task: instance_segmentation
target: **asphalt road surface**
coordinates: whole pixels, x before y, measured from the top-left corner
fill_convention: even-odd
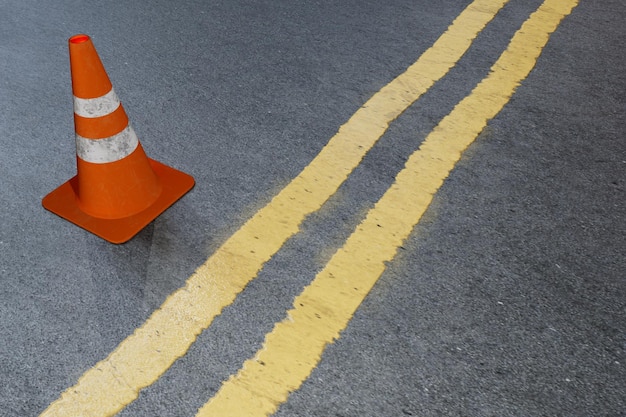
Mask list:
[[[620,0],[533,0],[239,1],[123,2],[0,0],[0,416],[268,416],[626,416],[626,4]],[[80,32],[90,35],[147,155],[195,177],[196,187],[125,244],[112,244],[43,209],[41,199],[76,173],[71,81],[67,39]],[[442,131],[446,141],[431,146],[443,156],[423,160],[451,160],[451,170],[439,172],[419,162],[419,175],[402,175]],[[515,73],[511,66],[493,64],[502,56],[531,64],[511,96],[503,91],[515,82],[496,75]],[[328,188],[327,194],[303,187],[286,205],[276,203],[303,177]],[[362,121],[353,137],[355,152],[328,147],[348,134],[347,122]],[[388,190],[417,195],[432,184],[432,200],[387,200]],[[482,113],[488,123],[446,134],[445,120],[479,121]],[[297,318],[307,299],[318,308],[316,325]],[[415,64],[419,70],[408,78],[433,82],[414,86],[396,80]],[[367,124],[378,117],[385,123],[379,135]],[[320,155],[332,155],[334,165],[319,165]],[[407,232],[384,234],[391,222]],[[452,149],[456,139],[468,141],[456,155]],[[380,93],[400,84],[399,96]],[[380,273],[366,262],[379,256]],[[563,13],[553,24],[538,18]],[[276,343],[272,335],[285,328],[285,338]],[[487,95],[478,94],[478,85],[492,86]],[[385,215],[384,207],[402,214]]]

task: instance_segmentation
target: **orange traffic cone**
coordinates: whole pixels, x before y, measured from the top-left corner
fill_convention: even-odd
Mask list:
[[[41,203],[46,209],[112,243],[122,243],[130,239],[193,187],[195,181],[191,176],[148,158],[132,128],[89,36],[81,34],[69,38],[69,50],[74,100],[74,116],[76,139],[77,175],[46,196]]]

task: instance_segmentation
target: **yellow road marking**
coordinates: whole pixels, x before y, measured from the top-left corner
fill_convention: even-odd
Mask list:
[[[227,305],[231,304],[236,297],[257,274],[263,266],[299,228],[305,217],[319,209],[339,187],[395,119],[452,68],[469,47],[477,35],[504,5],[509,0],[475,0],[455,20],[445,33],[410,67],[366,102],[337,133],[310,164],[266,206],[260,210],[224,243],[187,281],[184,287],[171,294],[161,307],[152,314],[144,324],[128,337],[106,358],[87,371],[74,386],[70,387],[42,413],[40,417],[95,416],[112,416],[136,399],[140,390],[152,384],[180,357],[184,355],[199,335]]]
[[[517,87],[529,74],[552,33],[577,4],[577,0],[547,0],[529,18],[515,34],[506,50],[493,66],[489,75],[445,117],[411,156],[393,184],[326,266],[294,301],[294,308],[288,311],[287,318],[281,322],[267,335],[262,349],[252,358],[246,361],[240,371],[223,384],[218,393],[198,411],[197,417],[232,416],[261,417],[274,413],[280,404],[286,401],[289,393],[299,388],[319,362],[326,345],[338,338],[356,310],[385,269],[385,263],[394,258],[398,248],[409,235],[429,205],[433,197],[460,158],[462,153],[508,102]]]

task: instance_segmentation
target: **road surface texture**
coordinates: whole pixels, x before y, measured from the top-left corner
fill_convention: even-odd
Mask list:
[[[259,1],[239,0],[123,2],[5,0],[0,3],[0,413],[6,417],[53,416],[394,416],[626,416],[626,4],[620,0],[515,0]],[[71,82],[67,39],[81,32],[90,36],[148,156],[194,176],[196,187],[124,245],[111,244],[42,208],[41,198],[76,174]],[[424,162],[406,178],[402,174],[441,131],[446,141],[468,140],[456,154],[446,143],[432,146],[444,156],[423,159],[440,162],[452,155],[450,170],[439,171]],[[418,199],[425,212],[383,196],[401,190],[419,195],[423,178],[432,178],[432,201]],[[353,137],[354,153],[328,147],[348,134],[343,125],[365,113]],[[496,75],[513,73],[500,56],[531,64],[516,80],[495,82]],[[304,177],[328,191],[304,187],[285,205],[276,203]],[[444,120],[478,121],[478,131],[462,128],[447,135]],[[393,83],[415,63],[414,80],[430,79],[432,85]],[[318,308],[303,321],[296,317],[310,303]],[[331,155],[335,165],[317,165],[318,155]],[[378,133],[367,124],[380,116],[383,129]],[[391,222],[406,232],[385,234]],[[366,263],[380,255],[380,272]],[[398,97],[380,91],[400,85]],[[481,97],[477,85],[495,86]],[[384,215],[384,206],[403,214]],[[271,342],[285,328],[283,342]],[[452,28],[468,32],[455,38]]]

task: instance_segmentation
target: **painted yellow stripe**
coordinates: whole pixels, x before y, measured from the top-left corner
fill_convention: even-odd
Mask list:
[[[385,262],[393,259],[399,247],[408,236],[427,208],[433,196],[460,158],[462,153],[474,140],[487,124],[507,103],[521,81],[527,77],[552,33],[578,2],[574,0],[546,0],[513,37],[507,49],[493,66],[490,74],[442,120],[408,161],[392,186],[381,198],[341,249],[334,255],[326,266],[295,300],[293,309],[289,311],[286,319],[276,325],[272,332],[267,335],[262,349],[252,358],[246,361],[239,372],[224,383],[216,395],[199,410],[197,417],[239,416],[252,417],[267,416],[275,412],[280,404],[286,401],[289,393],[297,389],[317,365],[326,346],[338,338],[358,307],[385,269]]]
[[[140,390],[154,383],[177,359],[185,354],[196,338],[257,274],[262,267],[298,229],[305,217],[320,208],[339,187],[386,130],[389,124],[452,68],[469,47],[472,41],[508,0],[475,0],[455,20],[445,33],[408,69],[368,100],[335,135],[312,162],[266,206],[259,211],[222,245],[187,281],[185,286],[173,293],[145,323],[126,339],[105,359],[86,372],[75,385],[69,388],[42,413],[40,417],[97,416],[112,416],[137,398]]]

